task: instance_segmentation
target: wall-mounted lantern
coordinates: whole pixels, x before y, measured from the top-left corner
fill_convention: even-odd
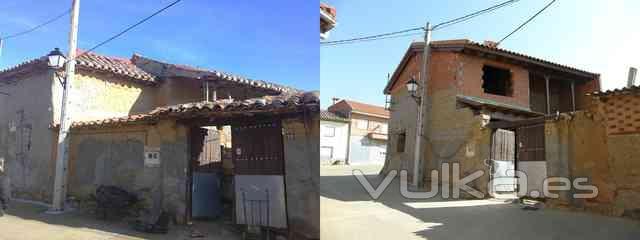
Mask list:
[[[417,101],[415,102],[420,102],[421,97],[417,95],[418,90],[420,86],[413,76],[412,76],[410,80],[406,83],[406,85],[408,92],[413,99]]]
[[[48,59],[48,67],[52,69],[59,69],[63,67],[66,61],[66,59],[64,55],[59,49],[60,48],[56,48],[47,55]]]

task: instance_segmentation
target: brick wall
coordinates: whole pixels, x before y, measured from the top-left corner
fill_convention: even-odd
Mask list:
[[[607,133],[611,135],[630,133],[640,133],[640,96],[636,95],[612,95],[614,96],[603,97],[599,104],[603,113],[604,114],[607,128]]]

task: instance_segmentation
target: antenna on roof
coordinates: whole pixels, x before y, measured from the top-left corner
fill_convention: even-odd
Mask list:
[[[628,80],[627,87],[631,87],[635,86],[635,82],[637,73],[637,68],[633,67],[630,67],[629,69],[628,76]]]

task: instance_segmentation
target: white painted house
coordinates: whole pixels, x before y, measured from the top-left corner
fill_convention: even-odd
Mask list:
[[[331,164],[338,161],[345,164],[348,152],[347,145],[348,147],[349,125],[349,119],[340,116],[334,113],[323,110],[321,111],[320,132],[320,159],[322,164]]]

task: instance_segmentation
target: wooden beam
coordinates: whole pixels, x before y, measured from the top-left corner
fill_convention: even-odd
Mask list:
[[[571,90],[572,106],[572,112],[574,112],[576,111],[576,107],[575,92],[575,82],[573,79],[571,82]]]
[[[542,116],[544,117],[539,117],[527,119],[526,120],[514,121],[503,121],[491,122],[486,126],[489,128],[496,129],[500,128],[501,129],[510,129],[525,126],[544,123],[546,119],[551,118],[556,116]]]
[[[550,111],[551,111],[550,104],[550,97],[549,80],[550,79],[549,75],[544,75],[545,80],[546,94],[545,92],[546,100],[546,112],[547,114],[551,114]]]

